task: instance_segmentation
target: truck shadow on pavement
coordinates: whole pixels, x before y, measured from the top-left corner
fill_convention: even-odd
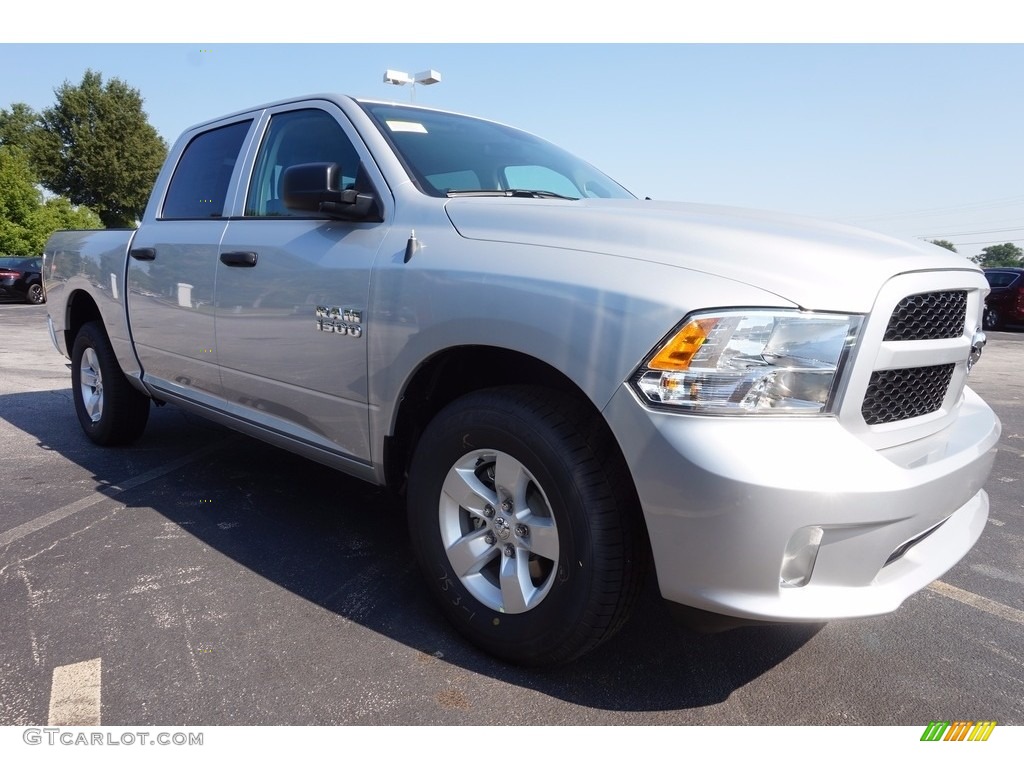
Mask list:
[[[514,667],[492,659],[466,643],[435,609],[413,560],[402,502],[381,490],[169,406],[153,410],[147,431],[135,446],[105,450],[92,445],[78,428],[67,389],[0,396],[0,417],[35,438],[41,451],[52,451],[91,474],[88,492],[99,491],[132,511],[107,523],[142,551],[158,542],[120,526],[179,529],[185,533],[161,546],[185,548],[162,555],[177,563],[208,547],[291,594],[412,650],[407,660],[437,661],[581,706],[620,712],[644,712],[698,708],[723,702],[738,689],[772,669],[807,643],[823,625],[747,627],[716,635],[700,635],[676,626],[658,595],[652,572],[630,622],[617,636],[576,663],[557,669],[537,670]],[[300,673],[314,680],[337,673],[326,666],[335,643],[339,654],[375,653],[388,641],[362,631],[365,649],[352,649],[353,638],[315,637],[321,655],[290,662],[314,666]],[[203,445],[213,449],[200,459],[123,491],[117,486],[187,455]],[[222,621],[245,623],[253,588],[239,583],[240,596]],[[38,518],[66,502],[44,495],[32,497],[39,509],[17,509],[22,521]],[[231,587],[222,580],[258,581],[232,565],[215,575],[221,588]],[[283,631],[299,633],[308,644],[317,626],[285,626]],[[213,589],[192,596],[194,603],[212,599]],[[133,575],[131,563],[119,566],[126,579]],[[86,508],[73,514],[98,517],[97,511]],[[3,556],[6,562],[16,555],[15,542]],[[131,584],[108,585],[112,591],[127,591]],[[399,647],[393,653],[398,664],[405,652]],[[49,482],[61,483],[61,477],[50,475]],[[279,625],[277,637],[265,641],[281,643]]]

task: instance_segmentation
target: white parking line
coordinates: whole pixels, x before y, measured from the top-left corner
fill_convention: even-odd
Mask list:
[[[49,726],[97,726],[101,724],[101,658],[90,660],[54,668],[53,673],[48,720]]]
[[[115,497],[124,492],[167,474],[223,449],[234,437],[228,437],[211,445],[120,483],[108,486],[102,491],[97,491],[77,501],[66,505],[0,534],[0,549],[30,534],[40,530],[84,509]]]
[[[929,585],[928,589],[1001,618],[1024,625],[1024,611],[1008,606],[990,599],[956,587],[940,581],[936,581]]]

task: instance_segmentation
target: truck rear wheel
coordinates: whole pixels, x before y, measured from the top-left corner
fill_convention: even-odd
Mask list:
[[[118,363],[114,352],[103,328],[98,322],[87,322],[78,330],[72,349],[72,390],[76,413],[83,429],[93,442],[105,446],[131,443],[140,437],[148,420],[150,399],[129,384]]]
[[[429,588],[447,617],[468,639],[491,654],[519,664],[546,665],[571,661],[607,639],[623,624],[638,593],[645,570],[647,548],[639,528],[635,497],[620,456],[609,452],[611,436],[605,427],[570,398],[547,390],[511,387],[472,393],[449,405],[432,420],[417,446],[410,475],[408,505],[412,543]]]

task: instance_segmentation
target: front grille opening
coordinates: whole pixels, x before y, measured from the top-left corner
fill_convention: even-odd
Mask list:
[[[967,291],[942,291],[910,295],[903,299],[893,311],[884,336],[884,341],[911,341],[955,338],[963,334],[966,320]]]
[[[955,365],[951,363],[942,365],[876,371],[872,373],[862,406],[862,415],[866,423],[871,426],[890,423],[933,413],[940,408],[950,384]]]
[[[946,518],[934,526],[915,537],[903,543],[892,552],[885,562],[884,567],[889,565],[904,556],[911,548],[919,543],[929,536],[945,524],[949,518]]]

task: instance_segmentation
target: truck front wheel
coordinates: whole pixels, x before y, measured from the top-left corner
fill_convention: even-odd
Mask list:
[[[133,443],[142,434],[148,419],[150,399],[130,385],[121,369],[104,330],[98,322],[88,322],[83,325],[76,335],[72,350],[72,391],[76,412],[82,428],[92,441],[103,446]]]
[[[637,595],[646,565],[646,545],[638,528],[635,496],[619,456],[610,452],[607,428],[575,401],[556,392],[526,387],[510,387],[474,392],[449,405],[432,420],[417,446],[409,478],[408,505],[412,543],[428,586],[449,620],[472,642],[493,655],[519,664],[546,665],[569,662],[609,637],[622,625]]]

